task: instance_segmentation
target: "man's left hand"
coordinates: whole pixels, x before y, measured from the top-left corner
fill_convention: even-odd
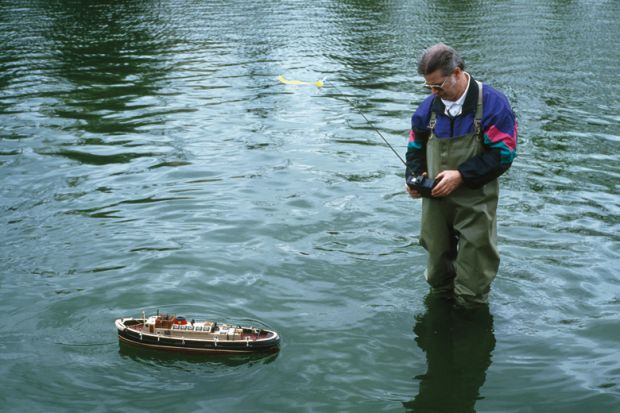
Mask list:
[[[432,197],[445,197],[449,195],[460,186],[463,182],[462,176],[458,170],[447,170],[439,173],[436,177],[436,185],[432,191]]]

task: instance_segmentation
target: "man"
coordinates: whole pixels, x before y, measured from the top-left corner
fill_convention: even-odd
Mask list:
[[[464,61],[452,47],[439,43],[426,50],[418,63],[418,72],[425,78],[425,87],[431,90],[431,95],[425,99],[412,116],[412,124],[406,157],[407,162],[406,179],[424,174],[435,181],[430,198],[423,198],[420,244],[429,252],[425,275],[433,293],[455,299],[458,304],[468,307],[486,303],[491,284],[499,268],[499,256],[496,243],[496,213],[499,191],[497,178],[509,168],[516,154],[517,126],[514,114],[505,95],[488,85],[477,82],[465,70]],[[411,197],[418,198],[422,195],[407,184],[406,189]]]

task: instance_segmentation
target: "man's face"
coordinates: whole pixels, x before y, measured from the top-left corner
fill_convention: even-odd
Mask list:
[[[458,68],[448,75],[444,75],[441,70],[437,70],[425,76],[425,87],[429,88],[432,94],[436,95],[443,99],[452,101],[458,98],[457,84],[456,79]]]

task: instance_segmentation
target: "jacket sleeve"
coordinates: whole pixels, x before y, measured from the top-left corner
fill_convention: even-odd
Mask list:
[[[410,131],[406,155],[406,163],[407,165],[405,175],[407,179],[412,175],[417,176],[427,171],[426,160],[426,143],[428,139],[429,133],[421,131],[416,132],[413,128]]]
[[[430,133],[428,126],[430,118],[430,106],[433,100],[426,99],[420,106],[413,115],[411,121],[411,126],[407,148],[406,157],[406,163],[407,165],[405,173],[406,178],[419,175],[427,171],[426,152],[426,146]]]
[[[458,169],[462,176],[466,186],[472,188],[478,188],[495,179],[509,169],[516,154],[518,127],[514,114],[506,98],[502,95],[497,95],[488,99],[485,95],[485,115],[482,119],[484,152],[480,155],[470,159],[459,166]],[[486,107],[490,107],[487,113]]]

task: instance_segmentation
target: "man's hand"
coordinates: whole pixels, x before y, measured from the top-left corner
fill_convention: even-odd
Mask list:
[[[460,186],[463,182],[463,178],[458,170],[447,170],[439,173],[436,178],[436,185],[432,191],[432,197],[445,197],[449,195]]]
[[[410,188],[409,185],[406,185],[405,188],[407,192],[410,196],[411,197],[415,199],[421,198],[422,196],[419,192],[414,189]],[[427,176],[427,172],[423,172],[422,175],[423,176]]]
[[[421,194],[417,191],[416,190],[411,188],[407,185],[405,185],[405,188],[408,193],[412,198],[416,199],[421,197]]]

